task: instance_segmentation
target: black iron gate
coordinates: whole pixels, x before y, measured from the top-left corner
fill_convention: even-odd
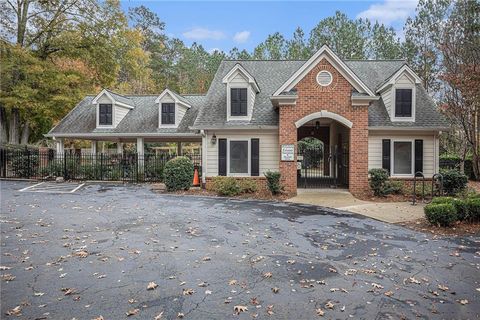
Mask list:
[[[348,187],[348,150],[345,148],[322,146],[320,147],[314,147],[304,148],[298,151],[297,158],[297,186],[300,188],[327,188]]]

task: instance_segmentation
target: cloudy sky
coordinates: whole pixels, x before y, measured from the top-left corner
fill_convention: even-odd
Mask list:
[[[159,1],[149,0],[145,1],[125,0],[121,2],[124,8],[145,5],[158,14],[162,21],[166,23],[166,33],[170,36],[180,38],[188,45],[194,42],[200,43],[208,50],[219,49],[227,52],[235,46],[250,51],[259,43],[265,39],[267,35],[278,31],[285,35],[289,38],[298,25],[307,33],[323,18],[333,15],[337,9],[344,12],[351,18],[361,17],[379,21],[392,26],[401,33],[406,18],[414,14],[417,0],[342,1],[284,1],[280,2],[268,1],[245,1],[241,2],[231,1],[195,1],[191,2],[183,1]]]

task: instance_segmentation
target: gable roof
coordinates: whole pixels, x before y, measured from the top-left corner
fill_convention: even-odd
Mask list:
[[[251,84],[258,94],[259,91],[260,93],[260,89],[255,79],[240,63],[236,63],[234,67],[223,77],[222,82],[223,83],[228,83],[231,79],[231,78],[237,71],[244,75],[247,79],[248,83]]]
[[[168,94],[174,99],[176,103],[179,103],[184,105],[188,108],[191,108],[191,103],[185,98],[181,95],[170,89],[166,88],[157,98],[155,101],[155,103],[159,103],[162,98],[167,94]]]
[[[198,112],[205,100],[205,95],[184,95],[183,98],[192,106],[186,112],[182,120],[177,128],[158,128],[159,110],[158,104],[155,101],[159,95],[131,95],[125,97],[135,103],[136,107],[128,112],[116,128],[108,129],[96,129],[96,109],[94,104],[92,104],[94,97],[90,95],[85,97],[66,117],[61,120],[59,124],[52,129],[46,136],[56,136],[78,134],[76,135],[89,134],[98,134],[103,133],[120,135],[125,134],[159,133],[169,135],[188,134],[192,135],[197,134],[189,128],[193,124]]]
[[[375,94],[345,63],[326,45],[324,45],[309,59],[290,77],[273,93],[273,96],[279,96],[285,91],[289,91],[309,72],[323,59],[325,59],[331,63],[342,75],[348,81],[360,92],[364,92],[371,96],[375,96]]]
[[[135,105],[133,101],[127,97],[116,93],[108,89],[103,89],[98,95],[93,98],[92,104],[96,104],[98,100],[101,96],[106,95],[116,104],[130,108],[133,108]]]

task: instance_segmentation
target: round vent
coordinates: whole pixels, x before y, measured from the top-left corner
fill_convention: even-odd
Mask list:
[[[332,74],[330,72],[323,70],[317,74],[317,83],[322,86],[327,86],[331,84],[333,80]]]

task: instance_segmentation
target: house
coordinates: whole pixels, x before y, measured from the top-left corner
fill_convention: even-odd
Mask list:
[[[181,95],[167,88],[160,95],[120,95],[105,89],[96,96],[87,96],[56,126],[46,136],[56,138],[58,151],[63,152],[63,138],[92,139],[92,150],[96,150],[95,141],[116,141],[120,147],[123,142],[136,142],[138,154],[144,154],[144,143],[154,141],[201,142],[202,158],[202,180],[208,184],[214,176],[250,177],[265,185],[263,174],[267,171],[281,171],[283,184],[287,192],[296,193],[297,187],[332,186],[348,187],[352,193],[359,194],[368,188],[368,169],[385,167],[393,178],[408,181],[413,179],[415,172],[420,171],[428,178],[439,171],[439,134],[449,127],[422,85],[420,79],[403,60],[341,60],[328,46],[324,46],[306,61],[268,61],[258,60],[236,61],[222,60],[206,95]],[[320,147],[299,149],[300,142],[307,138],[318,138]]]

